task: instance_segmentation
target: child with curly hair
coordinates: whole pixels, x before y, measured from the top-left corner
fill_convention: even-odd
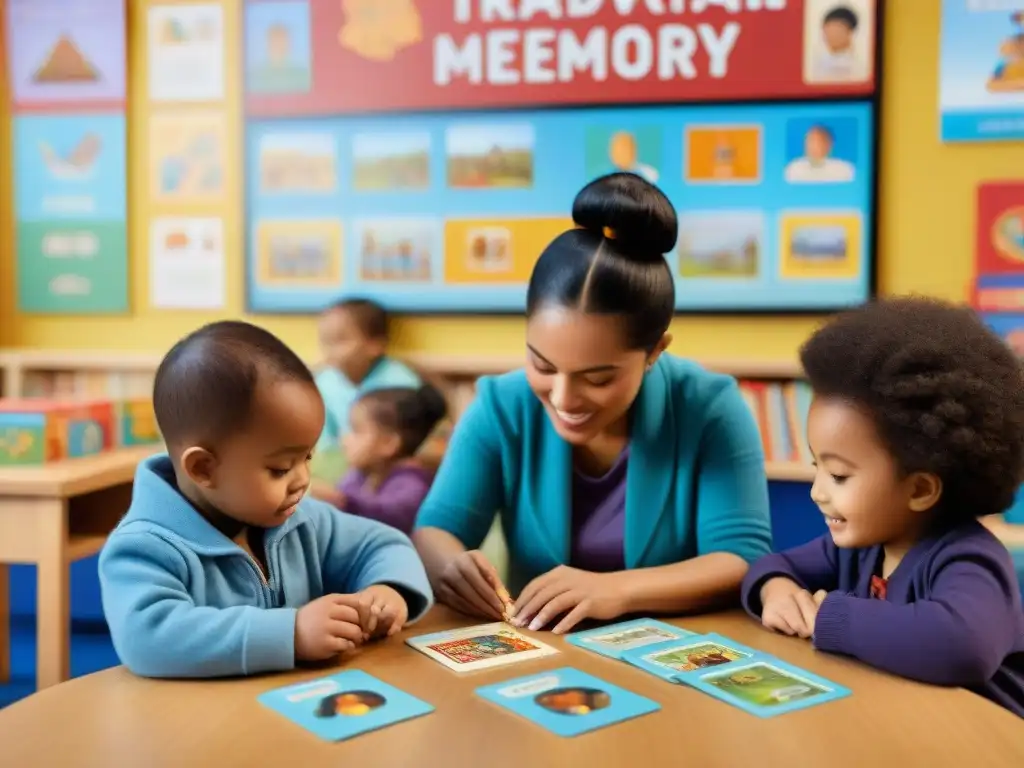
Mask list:
[[[808,418],[807,437],[817,465],[811,496],[824,516],[830,533],[803,546],[764,557],[753,565],[742,585],[743,606],[769,629],[811,639],[816,649],[847,655],[889,672],[933,684],[967,687],[1024,718],[1024,619],[1013,565],[1007,549],[976,519],[1007,510],[1024,475],[1024,371],[1010,350],[969,309],[926,298],[901,298],[871,304],[837,316],[804,344],[800,358],[815,395]]]

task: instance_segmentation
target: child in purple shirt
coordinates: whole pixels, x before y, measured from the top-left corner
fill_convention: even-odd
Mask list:
[[[350,412],[350,430],[341,440],[350,469],[339,485],[336,493],[329,501],[350,514],[383,522],[407,534],[411,532],[420,506],[430,488],[432,473],[415,461],[414,456],[448,411],[442,394],[430,384],[417,388],[384,388],[366,392],[356,400]]]
[[[810,494],[825,518],[830,533],[801,547],[764,557],[753,565],[742,586],[743,606],[769,629],[811,639],[816,649],[848,655],[895,674],[933,684],[968,687],[1024,718],[1024,614],[1010,553],[976,519],[1005,511],[1011,504],[1024,471],[1024,370],[1007,346],[968,309],[925,298],[901,298],[868,305],[840,315],[808,339],[800,358],[815,395],[808,418],[807,437],[818,468]]]

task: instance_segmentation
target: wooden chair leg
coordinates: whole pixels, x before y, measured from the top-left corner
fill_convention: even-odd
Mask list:
[[[0,563],[0,683],[7,683],[10,678],[10,596],[9,569],[8,565]]]

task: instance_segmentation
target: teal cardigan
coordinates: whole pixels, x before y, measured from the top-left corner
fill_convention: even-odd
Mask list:
[[[624,554],[627,569],[671,564],[714,552],[730,552],[750,563],[771,551],[771,530],[763,450],[758,429],[733,377],[709,372],[694,363],[664,354],[646,375],[634,406],[626,487]],[[475,399],[458,422],[438,474],[418,516],[417,526],[445,529],[469,549],[479,548],[498,512],[510,555],[510,588],[515,594],[531,579],[570,561],[572,448],[555,432],[543,407],[530,388],[523,369],[502,376],[480,378]]]

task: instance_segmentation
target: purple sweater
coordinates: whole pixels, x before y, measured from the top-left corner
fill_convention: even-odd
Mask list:
[[[424,468],[413,465],[397,467],[375,490],[367,486],[365,474],[358,470],[351,470],[341,481],[337,489],[346,495],[345,511],[356,516],[373,519],[391,526],[408,535],[413,528],[418,510],[429,490],[433,475]]]
[[[828,535],[796,548],[762,558],[753,565],[742,585],[743,607],[756,618],[761,615],[760,591],[766,580],[784,575],[812,593],[822,589],[830,592],[819,608],[812,640],[816,649],[851,656],[882,670],[927,683],[969,688],[1024,718],[1024,613],[1012,561],[1005,547],[979,523],[973,522],[922,540],[911,549],[888,579],[885,599],[871,598],[871,577],[881,574],[883,548],[838,549]]]

